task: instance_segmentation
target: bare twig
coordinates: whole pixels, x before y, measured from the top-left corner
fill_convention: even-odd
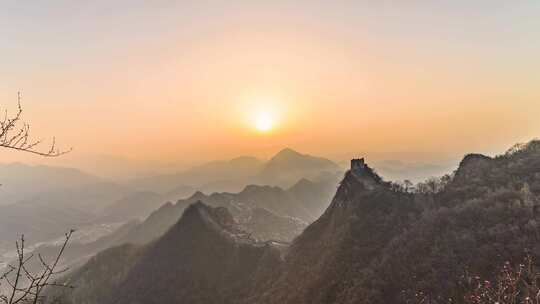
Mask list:
[[[17,98],[17,102],[18,108],[17,112],[13,117],[9,117],[7,110],[4,111],[4,118],[0,122],[0,147],[34,154],[47,157],[56,157],[70,152],[72,148],[65,150],[61,150],[56,147],[56,141],[54,137],[52,138],[52,142],[48,150],[38,150],[37,148],[42,142],[42,140],[30,140],[30,125],[21,121],[22,114],[23,110],[21,104],[21,95],[18,91]]]
[[[61,270],[56,270],[71,238],[75,230],[71,230],[65,234],[65,239],[60,249],[54,259],[52,263],[47,263],[43,257],[38,254],[39,260],[42,266],[42,270],[35,273],[29,271],[27,265],[33,258],[33,254],[25,256],[25,240],[24,235],[16,242],[17,258],[13,264],[9,264],[5,273],[0,278],[0,283],[5,283],[8,287],[9,292],[5,295],[0,295],[0,303],[11,304],[15,304],[19,303],[24,304],[33,304],[42,303],[43,299],[42,294],[45,288],[53,287],[68,288],[74,287],[64,283],[60,283],[52,280],[54,276],[68,271],[68,267]]]

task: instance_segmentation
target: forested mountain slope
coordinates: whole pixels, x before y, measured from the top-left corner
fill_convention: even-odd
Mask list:
[[[189,206],[179,223],[153,245],[135,264],[120,284],[122,292],[104,303],[157,303],[151,296],[163,296],[164,302],[214,303],[307,304],[344,303],[409,303],[419,291],[430,296],[432,301],[442,303],[450,298],[456,303],[463,303],[465,273],[492,279],[505,261],[519,261],[527,253],[538,260],[540,256],[539,210],[540,198],[540,142],[535,141],[494,158],[473,154],[466,156],[452,175],[416,192],[382,180],[368,165],[348,171],[327,210],[286,248],[274,245],[262,246],[246,237],[223,208],[212,209],[201,204]]]

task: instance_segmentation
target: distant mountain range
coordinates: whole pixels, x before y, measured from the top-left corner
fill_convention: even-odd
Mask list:
[[[265,240],[273,239],[283,241],[290,241],[300,233],[307,224],[315,220],[326,208],[338,182],[336,178],[315,183],[308,180],[303,179],[288,190],[284,190],[278,187],[250,185],[240,192],[236,193],[214,193],[210,195],[206,195],[201,192],[197,192],[189,198],[179,201],[175,204],[167,203],[154,212],[140,225],[135,228],[126,238],[126,242],[144,244],[161,236],[181,218],[183,212],[189,205],[200,201],[210,206],[227,208],[243,227],[247,231],[253,234],[254,238]]]
[[[208,195],[198,191],[182,201],[177,199],[182,196],[179,192],[188,191],[193,188],[178,185],[174,190],[164,194],[148,191],[140,191],[95,177],[76,170],[41,166],[36,167],[17,164],[20,171],[11,176],[21,176],[20,181],[23,186],[24,177],[32,177],[35,169],[39,173],[34,178],[41,177],[46,178],[48,171],[52,172],[53,179],[49,183],[55,185],[35,193],[30,192],[29,196],[16,203],[0,207],[0,241],[0,258],[4,260],[9,259],[8,251],[13,249],[12,241],[20,234],[26,234],[27,245],[32,247],[35,254],[40,253],[44,256],[51,256],[56,247],[57,238],[70,228],[77,228],[76,238],[64,258],[64,264],[74,266],[79,265],[96,253],[109,247],[124,243],[146,244],[164,235],[180,218],[185,209],[191,204],[200,201],[215,207],[225,207],[231,210],[239,226],[254,239],[288,242],[301,233],[305,227],[324,211],[340,177],[338,173],[330,174],[312,174],[319,176],[316,182],[301,177],[289,190],[274,186],[247,185],[239,193],[221,192]],[[211,175],[214,167],[217,175],[224,174],[233,167],[250,167],[255,163],[249,158],[238,158],[224,165],[220,161],[196,168],[201,176]],[[115,232],[102,236],[104,231],[128,222]],[[292,172],[309,172],[303,163],[304,171],[291,168]],[[275,163],[282,164],[283,159],[280,155]],[[149,218],[141,222],[131,220],[143,219],[150,214]],[[307,156],[308,162],[315,158]],[[165,203],[174,200],[175,204]],[[296,158],[304,156],[297,154]],[[290,155],[292,151],[285,151]]]
[[[25,234],[30,244],[52,239],[62,235],[68,228],[77,228],[92,224],[106,207],[130,193],[130,189],[112,182],[90,175],[76,169],[44,166],[31,166],[17,163],[8,165],[2,165],[0,169],[0,198],[2,202],[0,206],[0,254],[6,249],[12,247],[12,242],[18,235]]]
[[[266,163],[252,157],[239,157],[229,161],[214,161],[174,175],[164,175],[131,181],[125,184],[114,182],[88,174],[77,169],[45,166],[32,166],[19,163],[0,165],[0,254],[11,247],[12,240],[21,234],[27,235],[29,243],[46,241],[63,234],[66,229],[79,228],[97,223],[117,223],[145,217],[166,202],[188,197],[198,190],[208,193],[236,189],[232,192],[240,192],[248,185],[273,185],[295,183],[304,178],[312,178],[313,182],[335,180],[339,175],[340,167],[327,160],[301,154],[286,148]],[[281,201],[283,205],[295,200],[294,196],[301,196],[300,190],[285,194],[276,188],[268,187],[265,192],[275,191],[270,196],[275,201],[267,203],[276,205],[276,201]],[[321,210],[321,200],[314,200],[315,204],[320,204],[309,211],[284,212],[285,215],[298,217],[306,221],[313,220]],[[303,208],[298,203],[290,205]],[[251,189],[246,188],[245,194]],[[283,194],[284,199],[278,197]]]
[[[335,163],[326,159],[303,154],[287,148],[279,152],[269,160],[265,162],[253,157],[245,156],[226,161],[216,161],[192,168],[184,172],[135,179],[125,182],[129,186],[137,189],[165,193],[173,191],[181,185],[187,189],[195,189],[206,193],[221,192],[237,192],[242,190],[246,185],[251,184],[278,186],[288,188],[302,178],[306,178],[315,181],[342,173],[343,169]]]
[[[251,237],[226,208],[209,206],[198,201],[186,208],[180,220],[156,241],[144,246],[120,246],[99,254],[83,267],[66,278],[69,283],[84,287],[62,292],[64,303],[142,303],[257,303],[261,304],[390,303],[410,303],[419,290],[433,300],[464,299],[462,275],[466,272],[492,279],[505,261],[519,261],[527,253],[539,260],[538,232],[540,215],[540,141],[533,141],[522,148],[495,158],[474,154],[465,157],[454,174],[434,185],[428,185],[417,192],[410,192],[395,184],[386,182],[367,165],[347,172],[327,210],[289,245],[276,242],[261,242]]]
[[[18,163],[13,163],[9,164],[0,164],[0,184],[2,185],[0,189],[0,205],[12,204],[24,199],[27,199],[42,193],[50,193],[71,188],[78,188],[92,184],[100,184],[106,181],[102,179],[85,173],[77,169],[45,166],[35,166]]]
[[[155,211],[143,222],[131,221],[121,227],[112,233],[91,242],[84,242],[76,241],[72,243],[63,260],[64,265],[78,266],[96,253],[109,247],[125,243],[141,245],[147,244],[163,236],[182,216],[184,210],[194,203],[201,202],[217,208],[225,208],[232,211],[235,223],[248,237],[258,242],[273,241],[285,243],[290,242],[303,231],[308,224],[320,215],[325,208],[337,184],[337,180],[331,180],[315,183],[303,178],[294,186],[287,190],[276,187],[249,185],[242,191],[238,193],[214,193],[210,195],[206,195],[198,191],[189,198],[179,201],[175,204],[167,203]],[[160,197],[150,193],[137,193],[133,199],[122,200],[120,205],[126,205],[133,204],[146,206],[145,202],[154,200]],[[46,257],[51,257],[58,248],[56,243],[46,243],[34,249],[33,254],[40,254]],[[121,215],[109,211],[108,215],[113,217]],[[114,206],[113,211],[124,209]]]

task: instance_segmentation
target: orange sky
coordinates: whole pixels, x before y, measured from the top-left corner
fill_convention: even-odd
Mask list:
[[[26,120],[32,123],[36,136],[56,136],[60,143],[75,149],[69,156],[52,162],[61,165],[97,155],[115,155],[143,162],[178,163],[185,164],[248,154],[266,158],[283,147],[342,160],[359,154],[374,159],[396,159],[432,162],[458,158],[468,151],[498,153],[516,142],[526,141],[540,134],[540,20],[540,7],[536,1],[524,1],[512,7],[505,2],[493,1],[489,7],[459,1],[428,5],[420,1],[397,5],[345,2],[341,4],[313,1],[259,3],[247,2],[184,2],[157,1],[153,5],[140,1],[97,1],[91,4],[66,2],[45,7],[33,6],[15,1],[0,12],[1,48],[0,96],[3,106],[14,109],[18,90],[22,91]],[[254,129],[253,120],[261,107],[275,113],[275,129],[264,135]],[[2,160],[43,161],[34,157],[2,152]]]

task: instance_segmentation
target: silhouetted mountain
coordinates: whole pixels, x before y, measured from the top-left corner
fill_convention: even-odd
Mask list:
[[[329,173],[334,174],[337,172],[341,172],[343,170],[335,163],[326,159],[298,153],[291,149],[287,148],[282,150],[268,161],[258,176],[258,180],[263,184],[278,185],[284,187],[289,187],[302,178],[317,180],[324,173]]]
[[[118,289],[118,286],[124,282],[131,270],[145,252],[144,247],[128,244],[123,245],[111,248],[99,253],[93,257],[83,266],[68,275],[66,283],[77,287],[76,289],[70,290],[52,288],[46,291],[47,297],[47,303],[51,303],[76,304],[80,303],[95,304],[103,304],[111,299]]]
[[[132,270],[114,298],[112,303],[176,303],[180,302],[191,303],[235,303],[244,298],[259,281],[267,275],[259,277],[259,273],[266,274],[279,260],[279,252],[267,244],[259,244],[252,240],[236,226],[231,214],[224,208],[211,208],[199,202],[187,208],[181,220],[167,234],[152,245]],[[141,290],[141,293],[133,293],[132,290]],[[175,262],[171,264],[170,257],[174,257]]]
[[[180,200],[175,204],[165,204],[153,213],[138,227],[131,233],[126,241],[142,244],[146,243],[164,234],[181,216],[185,208],[191,204],[200,201],[214,207],[225,207],[239,220],[240,224],[256,238],[265,240],[270,231],[282,231],[278,240],[283,241],[290,241],[310,222],[320,215],[322,207],[329,201],[337,181],[331,180],[315,183],[305,180],[289,190],[284,190],[278,187],[249,185],[239,193],[214,193],[208,196],[199,191],[186,199]],[[256,208],[264,209],[273,214],[272,218],[281,217],[279,221],[275,219],[268,219],[268,223],[287,222],[286,227],[296,227],[290,230],[284,230],[282,224],[274,226],[257,225],[257,222],[249,222],[254,218],[253,213]]]
[[[19,163],[13,163],[9,164],[4,164],[0,165],[0,184],[2,184],[0,195],[0,206],[14,203],[34,196],[44,192],[53,192],[73,188],[79,188],[86,185],[93,184],[98,184],[104,182],[102,179],[85,173],[76,169],[68,168],[45,166],[42,165],[36,166],[27,165]]]
[[[246,181],[258,173],[261,169],[263,162],[253,157],[239,157],[228,161],[215,161],[194,167],[186,171],[175,174],[170,174],[147,177],[128,181],[129,185],[137,189],[153,191],[161,193],[168,193],[179,187],[189,187],[196,188],[200,190],[211,190],[211,192],[220,191],[237,191],[246,185]],[[216,189],[212,189],[213,184]]]
[[[78,185],[67,188],[39,193],[12,204],[0,206],[0,240],[13,240],[17,235],[24,234],[28,236],[28,245],[39,242],[47,241],[62,235],[69,228],[77,229],[102,220],[101,216],[104,208],[128,194],[130,190],[112,183],[102,182],[95,184]],[[0,243],[0,254],[3,249]]]
[[[305,221],[311,221],[315,219],[314,214],[304,206],[302,202],[285,190],[278,187],[249,185],[240,192],[234,196],[234,200],[245,204],[251,208],[257,207],[261,208],[265,208],[279,215],[295,217],[302,219]]]
[[[78,227],[81,225],[89,224],[93,216],[90,212],[85,212],[77,208],[72,208],[41,202],[31,201],[33,202],[21,202],[17,204],[9,205],[0,207],[0,239],[10,241],[7,245],[9,249],[13,249],[12,242],[21,234],[27,235],[29,245],[39,242],[55,238],[62,234],[66,231],[66,227]],[[0,246],[0,253],[2,253],[2,249]]]
[[[356,173],[348,172],[341,183],[331,204],[321,218],[308,227],[293,243],[286,257],[282,273],[270,290],[256,292],[262,295],[254,302],[259,303],[358,303],[362,298],[355,294],[363,292],[358,283],[364,282],[366,274],[363,270],[377,260],[392,239],[410,227],[420,212],[415,206],[412,197],[407,194],[395,193],[370,171]]]
[[[120,286],[122,291],[111,303],[156,303],[156,296],[164,303],[178,302],[203,303],[315,304],[332,303],[408,303],[419,290],[435,300],[452,298],[463,299],[462,277],[465,272],[487,278],[497,275],[501,265],[506,261],[519,261],[526,252],[538,260],[540,256],[538,241],[540,198],[540,141],[535,141],[504,155],[492,158],[481,155],[469,155],[464,158],[453,177],[434,188],[437,192],[410,193],[383,180],[367,165],[348,172],[339,187],[329,207],[319,219],[312,224],[285,250],[276,250],[269,262],[261,258],[260,248],[241,237],[230,215],[223,209],[211,209],[200,204],[190,207],[180,222],[150,248],[148,255],[141,259]],[[246,263],[239,266],[238,262],[245,259]]]
[[[464,299],[462,279],[465,272],[492,279],[505,261],[519,261],[526,251],[537,259],[540,255],[538,243],[538,223],[540,219],[537,211],[540,195],[540,142],[531,142],[522,150],[495,158],[478,155],[469,155],[464,158],[451,181],[436,194],[413,194],[396,191],[388,184],[370,181],[350,172],[343,181],[331,205],[324,215],[295,240],[287,256],[283,272],[271,289],[255,292],[261,295],[254,303],[403,303],[414,298],[414,294],[421,291],[434,299]]]
[[[190,187],[207,193],[220,192],[240,192],[246,185],[253,184],[280,186],[286,188],[291,186],[300,179],[305,178],[316,181],[328,179],[342,174],[342,170],[338,165],[327,159],[301,154],[290,149],[283,149],[266,163],[255,158],[246,156],[233,159],[229,161],[216,161],[192,168],[182,173],[155,176],[128,181],[128,185],[141,190],[147,190],[162,193],[167,193],[178,187]]]
[[[112,224],[112,222],[124,222],[134,217],[146,216],[166,200],[142,193],[134,194],[132,190],[126,187],[85,173],[75,169],[44,166],[30,166],[21,164],[0,165],[0,181],[3,185],[0,189],[0,197],[7,200],[18,199],[14,202],[8,204],[0,203],[0,256],[12,248],[13,241],[20,234],[26,234],[28,246],[38,243],[52,241],[69,229],[78,229],[97,224]]]
[[[76,289],[65,299],[66,303],[74,303],[78,300],[82,300],[86,303],[195,303],[236,303],[245,298],[260,283],[269,281],[276,270],[275,266],[279,265],[280,251],[269,244],[256,242],[236,224],[231,214],[224,208],[213,208],[198,202],[188,207],[179,222],[172,227],[166,234],[154,243],[140,249],[140,253],[133,253],[134,247],[124,246],[98,256],[75,274],[70,277],[70,284],[84,285],[80,290]],[[94,294],[88,291],[95,289],[87,282],[96,282],[99,292]],[[118,257],[127,253],[127,261],[119,261]],[[91,295],[85,299],[82,295]],[[135,257],[136,261],[132,261],[131,257]],[[96,280],[103,277],[104,281]]]

